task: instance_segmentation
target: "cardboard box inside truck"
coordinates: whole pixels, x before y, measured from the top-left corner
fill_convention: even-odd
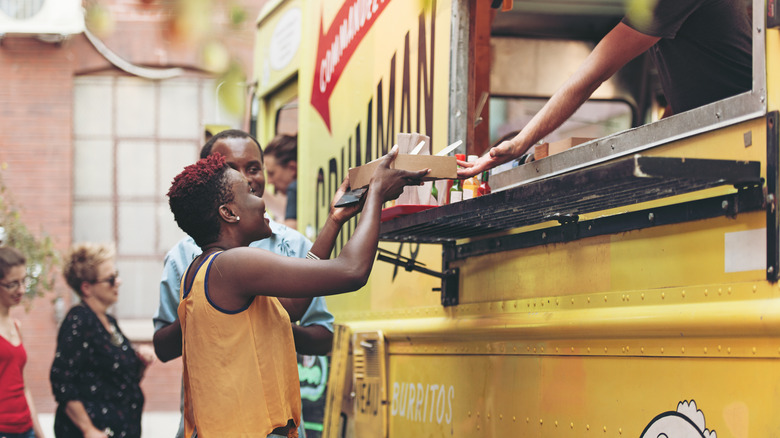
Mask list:
[[[552,155],[553,155],[583,143],[593,140],[593,138],[575,137],[571,137],[566,139],[554,142],[540,144],[535,147],[534,158],[536,160]]]

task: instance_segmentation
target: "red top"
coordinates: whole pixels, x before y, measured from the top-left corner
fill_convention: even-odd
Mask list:
[[[6,338],[0,336],[0,432],[9,433],[22,433],[30,430],[33,426],[31,414],[26,400],[23,375],[23,369],[27,359],[27,355],[22,343],[14,347]]]

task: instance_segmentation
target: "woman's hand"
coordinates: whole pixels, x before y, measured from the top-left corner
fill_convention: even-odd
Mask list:
[[[398,148],[396,144],[384,158],[375,171],[371,179],[369,186],[369,191],[377,191],[385,202],[398,198],[403,191],[403,188],[408,185],[420,185],[424,182],[422,179],[431,169],[425,169],[417,171],[412,171],[393,169],[390,167],[398,153]]]
[[[365,197],[362,197],[358,203],[349,205],[348,206],[336,208],[335,205],[349,189],[349,175],[347,175],[335,194],[330,206],[330,216],[341,226],[361,211],[365,202]]]
[[[154,350],[151,346],[145,344],[141,344],[134,347],[136,354],[142,362],[143,362],[144,366],[148,366],[152,364],[156,360],[156,356]]]

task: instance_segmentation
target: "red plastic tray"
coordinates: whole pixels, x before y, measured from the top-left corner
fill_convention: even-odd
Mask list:
[[[437,205],[419,205],[405,204],[403,205],[397,205],[383,209],[381,213],[381,222],[383,222],[402,216],[415,213],[426,210],[432,208],[437,207]]]

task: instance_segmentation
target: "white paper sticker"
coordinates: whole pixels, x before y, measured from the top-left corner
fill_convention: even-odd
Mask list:
[[[271,68],[277,71],[283,69],[288,66],[297,52],[300,45],[301,25],[302,14],[300,8],[290,8],[279,20],[273,32],[270,43],[269,55]]]
[[[725,261],[724,266],[725,272],[739,272],[766,269],[766,228],[729,233],[725,233]]]

